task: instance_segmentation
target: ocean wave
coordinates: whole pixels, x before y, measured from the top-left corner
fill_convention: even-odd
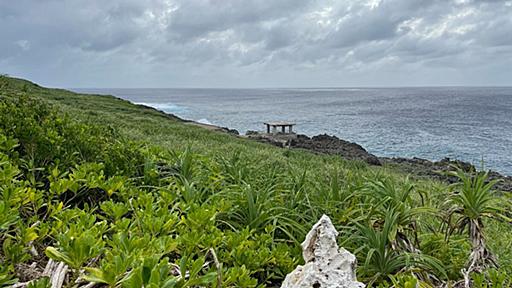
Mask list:
[[[172,113],[182,113],[188,111],[187,107],[181,106],[171,103],[158,103],[138,102],[134,102],[134,104],[143,105],[151,107],[165,112]]]
[[[196,122],[209,125],[213,125],[213,123],[212,123],[207,119],[203,118],[196,121]]]

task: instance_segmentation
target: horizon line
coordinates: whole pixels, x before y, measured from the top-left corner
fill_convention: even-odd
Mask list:
[[[266,89],[270,90],[273,89],[305,89],[303,90],[310,89],[385,89],[408,88],[512,88],[512,85],[440,85],[436,86],[432,85],[412,85],[408,86],[299,86],[295,87],[289,86],[278,87],[280,86],[270,87],[201,87],[186,86],[174,87],[52,87],[59,89],[130,89],[199,89],[219,90],[228,89],[233,90]]]

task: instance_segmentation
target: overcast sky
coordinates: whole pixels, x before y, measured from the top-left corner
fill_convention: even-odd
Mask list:
[[[486,0],[337,0],[81,0],[0,0],[0,72],[29,79],[44,85],[63,87],[299,87],[338,86],[429,86],[452,85],[512,85],[512,1]]]

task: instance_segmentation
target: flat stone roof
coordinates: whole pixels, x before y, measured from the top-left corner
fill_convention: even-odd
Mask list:
[[[265,125],[276,126],[292,126],[296,125],[295,123],[282,121],[277,121],[273,122],[264,122]]]

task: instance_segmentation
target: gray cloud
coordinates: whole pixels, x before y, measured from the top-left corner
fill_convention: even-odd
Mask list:
[[[446,0],[425,1],[421,0],[349,0],[345,1],[325,0],[281,0],[277,1],[255,0],[91,0],[87,1],[65,0],[19,0],[0,2],[0,72],[31,78],[44,84],[69,87],[86,86],[156,86],[160,87],[181,86],[269,86],[448,85],[511,85],[512,49],[512,1]]]

